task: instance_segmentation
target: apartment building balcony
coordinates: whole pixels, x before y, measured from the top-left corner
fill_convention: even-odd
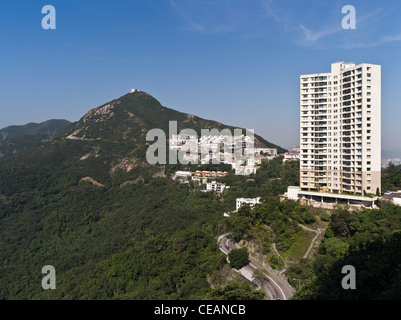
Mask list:
[[[318,161],[324,161],[325,164],[327,164],[327,156],[321,155],[319,156],[315,156],[314,160],[317,162]]]
[[[354,174],[348,173],[346,173],[342,175],[343,178],[348,179],[354,179]]]
[[[343,159],[343,163],[345,160],[345,162],[349,162],[349,164],[344,164],[347,166],[354,166],[353,161],[350,159]]]
[[[348,102],[350,100],[355,98],[355,95],[351,94],[353,95],[350,94],[345,96],[344,95],[343,100],[344,102]]]
[[[347,192],[351,192],[353,193],[355,189],[353,186],[345,185],[343,188],[343,190]]]
[[[348,82],[342,85],[343,90],[344,89],[350,88],[352,85],[352,83]]]
[[[323,137],[327,137],[327,132],[322,132],[317,134],[316,132],[315,137],[319,137],[319,138]]]
[[[345,95],[350,94],[356,92],[352,89],[348,88],[348,89],[343,90],[342,94]]]
[[[354,132],[350,131],[345,131],[341,134],[344,136],[349,137],[354,136]]]
[[[355,107],[347,106],[342,108],[343,109],[343,113],[353,112],[355,109]]]
[[[303,165],[301,163],[300,170],[304,172],[308,172],[315,169],[314,168],[313,166]]]

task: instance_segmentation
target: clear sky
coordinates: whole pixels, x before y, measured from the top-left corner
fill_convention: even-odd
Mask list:
[[[165,106],[205,118],[252,129],[270,141],[287,148],[299,143],[299,74],[329,72],[331,62],[347,61],[382,64],[382,104],[383,150],[401,152],[401,0],[376,1],[296,0],[83,0],[11,0],[3,0],[0,15],[0,128],[8,125],[42,121],[52,118],[64,118],[75,122],[89,110],[126,93],[132,88],[138,88],[151,94]],[[357,19],[356,30],[344,30],[341,26],[343,5],[355,6]],[[41,26],[43,5],[53,5],[56,10],[56,30],[44,30]]]

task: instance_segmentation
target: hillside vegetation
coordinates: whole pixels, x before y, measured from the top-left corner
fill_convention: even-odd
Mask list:
[[[66,120],[49,120],[41,123],[31,123],[19,126],[15,125],[0,129],[0,160],[3,160],[15,155],[29,150],[39,146],[45,142],[50,141],[51,137],[49,133],[56,136],[68,128],[72,124]]]
[[[146,163],[146,132],[153,128],[168,129],[168,120],[178,120],[178,128],[212,128],[223,129],[222,124],[181,113],[161,106],[157,100],[142,91],[121,97],[89,112],[63,135],[50,142],[0,162],[0,299],[195,299],[208,296],[214,297],[227,289],[211,291],[210,283],[219,278],[226,257],[217,249],[216,238],[225,210],[235,205],[235,195],[257,194],[258,190],[268,193],[270,189],[257,183],[248,186],[247,181],[230,173],[226,179],[231,180],[233,189],[226,201],[214,194],[205,194],[194,184],[181,184],[168,178],[177,166],[152,166]],[[41,288],[42,268],[45,264],[56,267],[57,289],[46,291]],[[237,296],[257,297],[241,286],[237,288]],[[273,188],[284,190],[286,186],[277,180],[271,182]],[[281,167],[279,175],[285,175]]]
[[[157,100],[143,92],[136,92],[122,97],[90,111],[62,135],[49,142],[0,162],[0,299],[263,299],[264,294],[251,288],[248,284],[229,281],[226,276],[230,271],[216,242],[218,234],[231,233],[236,241],[256,243],[272,267],[283,270],[283,261],[277,257],[276,250],[287,262],[285,274],[297,291],[293,299],[399,299],[401,291],[401,208],[386,202],[380,204],[379,209],[349,212],[340,207],[333,211],[305,207],[296,202],[279,200],[278,196],[286,191],[288,185],[299,185],[299,162],[282,162],[282,156],[262,163],[256,175],[236,176],[228,166],[207,164],[152,166],[145,161],[147,131],[155,127],[168,131],[168,120],[178,120],[178,129],[224,128],[222,124],[181,113],[161,106]],[[171,179],[171,174],[178,170],[198,170],[228,170],[227,176],[218,179],[231,187],[222,194],[201,192],[201,187],[193,183],[182,184]],[[348,264],[355,266],[357,274],[357,290],[343,290],[341,286],[341,267]],[[400,167],[392,166],[383,171],[383,190],[400,189]],[[56,267],[57,290],[42,290],[42,268],[45,264]],[[235,200],[240,197],[261,197],[262,203],[253,209],[245,206],[235,213]],[[307,259],[303,259],[317,227],[323,229],[322,240]],[[258,143],[275,147],[257,135]],[[229,219],[222,215],[226,212],[230,213]]]

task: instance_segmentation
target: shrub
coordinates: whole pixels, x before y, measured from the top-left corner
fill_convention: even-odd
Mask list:
[[[330,220],[330,215],[326,213],[324,213],[323,215],[322,213],[321,219],[322,221],[329,222]]]

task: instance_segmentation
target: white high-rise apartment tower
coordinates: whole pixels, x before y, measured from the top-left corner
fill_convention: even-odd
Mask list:
[[[301,191],[312,191],[336,193],[340,194],[344,192],[360,195],[366,194],[375,194],[377,189],[381,190],[381,65],[336,62],[332,64],[330,73],[309,74],[300,76],[300,187]]]

